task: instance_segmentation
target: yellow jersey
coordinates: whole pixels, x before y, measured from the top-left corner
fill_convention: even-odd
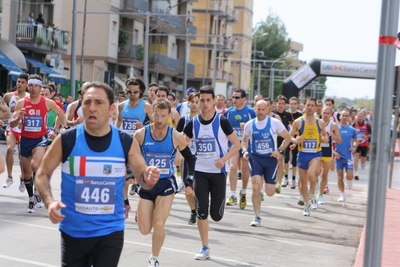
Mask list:
[[[320,137],[321,129],[319,125],[318,119],[315,118],[313,124],[309,125],[311,124],[306,123],[305,119],[303,117],[301,120],[301,126],[299,130],[299,134],[303,139],[303,141],[298,144],[298,151],[305,153],[312,153],[321,152],[321,141],[320,143],[321,138]]]

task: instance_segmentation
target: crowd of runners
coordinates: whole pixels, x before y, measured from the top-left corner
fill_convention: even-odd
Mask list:
[[[142,235],[153,234],[149,266],[160,266],[159,257],[166,236],[165,224],[171,211],[175,194],[181,192],[185,194],[188,205],[188,224],[197,224],[202,247],[193,259],[205,260],[210,258],[208,217],[217,222],[223,218],[225,206],[239,206],[240,210],[246,208],[250,189],[254,218],[249,218],[250,226],[257,227],[261,224],[261,204],[265,197],[280,194],[283,186],[298,191],[302,215],[307,216],[325,202],[323,194],[329,194],[328,180],[329,172],[336,170],[339,190],[338,201],[346,201],[345,188],[352,189],[353,179],[361,179],[357,168],[364,169],[367,163],[372,130],[373,110],[355,109],[342,105],[337,109],[333,98],[318,100],[310,97],[302,104],[296,96],[289,99],[282,95],[273,100],[260,95],[247,99],[245,90],[236,89],[232,96],[216,95],[212,86],[188,89],[182,102],[166,87],[152,83],[147,86],[138,77],[126,80],[126,88],[115,96],[113,90],[106,84],[98,82],[86,82],[79,91],[76,102],[70,96],[66,104],[57,94],[55,84],[43,84],[41,76],[20,74],[17,81],[16,91],[6,94],[0,104],[0,120],[9,119],[6,134],[7,151],[5,161],[7,175],[2,188],[10,188],[15,182],[20,191],[28,194],[27,212],[32,213],[45,206],[53,223],[60,223],[62,242],[62,266],[117,266],[123,245],[125,223],[131,211]],[[51,175],[61,162],[61,196],[53,196],[50,184]],[[15,156],[19,157],[21,173],[19,177],[12,177]],[[129,199],[138,197],[138,207],[131,207]],[[225,191],[228,178],[231,192]]]

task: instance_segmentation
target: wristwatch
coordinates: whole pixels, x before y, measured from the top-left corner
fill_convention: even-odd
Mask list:
[[[284,151],[278,148],[278,152],[283,155],[284,153]]]

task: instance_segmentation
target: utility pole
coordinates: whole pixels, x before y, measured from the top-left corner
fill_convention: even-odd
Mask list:
[[[83,73],[84,55],[85,38],[86,26],[86,18],[87,4],[87,0],[85,0],[84,9],[83,26],[82,42],[81,51],[80,68],[80,87],[82,87],[83,81],[82,82],[83,77]]]
[[[76,23],[77,11],[77,0],[73,0],[72,24],[71,35],[71,57],[70,78],[70,94],[75,100],[75,90],[76,92],[75,83],[76,77],[75,73],[76,65],[76,31],[77,27]]]

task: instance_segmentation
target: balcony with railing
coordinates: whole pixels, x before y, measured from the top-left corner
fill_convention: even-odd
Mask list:
[[[224,15],[226,11],[226,0],[212,0],[210,6],[209,12],[213,14],[217,14]]]
[[[193,75],[194,75],[195,65],[191,63],[187,63],[187,73]],[[184,63],[182,62],[180,62],[180,66],[181,66],[180,72],[182,73],[184,72],[183,67],[184,67]]]
[[[55,27],[50,27],[45,25],[39,24],[34,26],[27,23],[17,23],[17,29],[16,34],[17,46],[23,48],[33,50],[37,50],[50,51],[58,48],[58,53],[66,53],[67,45],[69,42],[69,32],[61,30]]]
[[[151,7],[152,19],[158,20],[170,25],[170,26],[179,30],[182,28],[182,21],[180,17],[176,15],[168,13],[168,8],[164,8],[160,5],[157,5],[156,2],[153,2]]]
[[[168,69],[175,71],[180,71],[180,61],[177,59],[168,57],[168,56],[157,53],[153,53],[155,54],[150,55],[149,62],[151,64],[157,64]]]
[[[144,47],[141,45],[132,45],[131,47],[127,46],[121,46],[119,47],[118,56],[119,59],[135,59],[139,61],[143,61],[144,57]]]
[[[143,0],[122,0],[121,3],[121,9],[124,10],[132,10],[137,11],[143,13],[145,13],[149,11],[149,1]]]
[[[227,13],[226,22],[229,23],[238,23],[239,17],[239,12],[237,10],[233,10],[231,7],[227,6]]]

